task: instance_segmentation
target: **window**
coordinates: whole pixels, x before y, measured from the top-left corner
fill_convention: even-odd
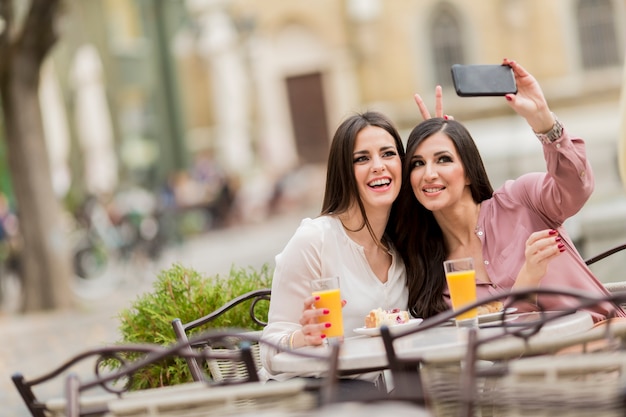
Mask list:
[[[617,45],[617,40],[615,24],[613,15],[614,11],[610,0],[579,0],[576,12],[583,68],[588,69],[601,68],[620,65],[621,61],[621,54]]]
[[[452,64],[464,64],[464,50],[462,40],[463,39],[459,22],[454,12],[447,5],[436,11],[431,21],[432,25],[430,29],[432,44],[433,59],[435,72],[435,82],[444,86],[448,86],[452,84],[450,72],[450,68]]]

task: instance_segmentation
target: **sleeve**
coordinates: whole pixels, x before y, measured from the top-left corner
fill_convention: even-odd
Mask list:
[[[586,157],[585,142],[579,138],[570,138],[564,128],[562,136],[553,143],[543,145],[544,156],[546,161],[547,173],[531,173],[522,176],[511,184],[511,196],[540,214],[546,224],[556,228],[563,224],[565,220],[577,213],[587,201],[591,195],[595,185],[593,172],[590,164]]]
[[[268,324],[263,331],[263,338],[271,343],[280,344],[282,340],[293,332],[301,328],[300,322],[304,299],[310,295],[310,281],[321,275],[321,249],[323,242],[323,235],[322,230],[305,221],[301,225],[286,246],[281,254],[276,256],[276,265],[273,278],[271,300],[268,316]],[[266,372],[270,375],[274,375],[272,371],[271,362],[272,357],[278,352],[274,349],[262,344],[261,351],[261,360]]]

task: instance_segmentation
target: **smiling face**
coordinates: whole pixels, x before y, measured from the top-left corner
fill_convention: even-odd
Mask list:
[[[423,206],[433,212],[453,207],[463,199],[472,198],[469,186],[470,182],[465,173],[465,169],[452,140],[441,130],[421,142],[410,157],[410,182],[414,195]]]
[[[367,126],[359,132],[356,138],[353,154],[353,163],[355,178],[360,197],[365,208],[379,208],[390,209],[400,190],[401,182],[401,159],[397,148],[395,139],[384,129],[374,126]]]

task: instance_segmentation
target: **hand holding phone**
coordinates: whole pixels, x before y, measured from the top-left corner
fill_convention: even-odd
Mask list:
[[[507,94],[513,94],[517,93],[517,88],[515,78],[511,67],[507,65],[466,65],[454,64],[451,68],[452,78],[457,95],[462,97],[485,96],[503,96]]]

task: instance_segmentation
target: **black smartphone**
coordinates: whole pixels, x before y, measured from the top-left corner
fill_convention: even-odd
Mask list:
[[[503,96],[510,93],[517,93],[517,88],[513,72],[510,66],[506,65],[466,65],[454,64],[451,68],[452,78],[457,95],[462,97],[485,96]]]

